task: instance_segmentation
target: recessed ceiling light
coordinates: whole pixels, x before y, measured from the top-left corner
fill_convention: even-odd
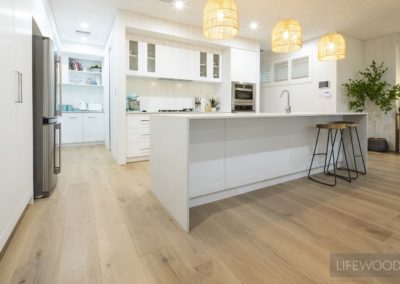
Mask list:
[[[250,29],[254,30],[258,29],[258,23],[256,22],[251,22],[250,25]]]
[[[89,28],[88,27],[88,24],[86,22],[82,22],[81,24],[80,22],[80,28],[85,29]]]
[[[176,0],[174,4],[176,9],[178,10],[182,10],[184,7],[184,2],[181,0]]]

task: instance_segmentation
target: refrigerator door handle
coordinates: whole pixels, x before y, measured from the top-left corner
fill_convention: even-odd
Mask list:
[[[58,66],[59,80],[59,109],[57,114],[55,115],[60,116],[62,115],[62,66],[61,57],[59,56],[57,56],[56,62]]]
[[[17,101],[16,99],[15,103],[23,103],[23,99],[22,80],[23,79],[22,76],[23,74],[21,72],[17,71],[15,71],[15,73],[17,76]]]
[[[59,174],[61,171],[62,156],[61,149],[61,123],[55,125],[54,132],[58,131],[58,146],[57,143],[57,136],[55,132],[54,136],[54,149],[58,149],[54,151],[54,172],[55,174]]]

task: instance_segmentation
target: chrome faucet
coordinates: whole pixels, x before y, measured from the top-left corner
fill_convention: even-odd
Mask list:
[[[284,94],[287,94],[287,104],[284,109],[287,114],[290,114],[291,112],[290,97],[290,92],[287,90],[283,90],[281,93],[280,97],[282,98]]]

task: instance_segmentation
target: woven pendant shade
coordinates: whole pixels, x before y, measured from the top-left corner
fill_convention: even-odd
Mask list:
[[[318,46],[318,56],[319,60],[323,61],[336,60],[344,59],[346,56],[346,42],[344,38],[341,34],[337,33],[330,33],[320,38]]]
[[[237,6],[234,0],[208,0],[203,12],[203,30],[204,34],[207,38],[214,39],[228,39],[234,37],[238,32],[239,25],[238,18],[238,11]]]
[[[301,49],[302,45],[302,31],[300,23],[296,20],[290,19],[286,19],[277,23],[274,28],[272,34],[272,52],[285,53],[292,52]]]

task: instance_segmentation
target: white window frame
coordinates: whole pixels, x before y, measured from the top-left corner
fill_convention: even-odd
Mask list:
[[[271,79],[272,80],[268,83],[264,83],[266,87],[284,86],[311,83],[313,82],[313,56],[312,52],[306,52],[302,53],[298,53],[295,55],[291,55],[286,57],[282,57],[276,60],[269,62],[265,63],[269,65],[270,65]],[[309,60],[309,76],[306,78],[296,79],[292,79],[292,61],[296,59],[302,58],[308,56]],[[275,72],[274,68],[276,63],[279,63],[284,61],[288,61],[288,79],[287,81],[275,82],[274,80]]]

